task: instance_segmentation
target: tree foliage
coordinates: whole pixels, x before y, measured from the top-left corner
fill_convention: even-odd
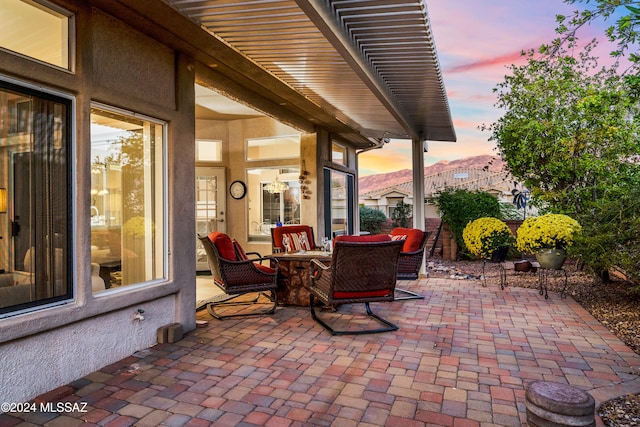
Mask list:
[[[548,45],[541,45],[541,52],[550,56],[554,56],[561,52],[563,47],[574,48],[578,32],[582,28],[598,21],[610,23],[604,32],[607,39],[616,45],[615,49],[610,52],[610,56],[618,61],[624,57],[628,60],[630,66],[620,74],[620,78],[624,79],[629,89],[629,94],[637,99],[640,95],[640,56],[639,52],[640,38],[640,0],[563,0],[568,4],[583,4],[587,8],[582,10],[576,10],[569,16],[559,14],[555,17],[558,24],[555,31],[560,35]]]
[[[381,226],[387,219],[385,215],[382,211],[364,206],[360,206],[359,211],[360,226],[360,230],[369,232],[372,234],[379,234]]]
[[[556,19],[559,24],[555,31],[560,35],[549,45],[543,46],[543,50],[553,55],[564,45],[573,42],[577,37],[578,31],[583,27],[597,20],[607,21],[613,17],[617,17],[614,23],[606,28],[605,33],[609,41],[616,43],[616,48],[610,55],[617,58],[627,55],[630,62],[636,65],[640,64],[640,57],[636,51],[639,39],[640,21],[640,1],[636,0],[564,0],[568,4],[574,4],[578,3],[587,5],[586,10],[575,10],[571,16],[557,15]],[[636,75],[638,69],[634,68]]]
[[[568,45],[558,44],[554,53],[537,59],[532,51],[526,53],[526,65],[510,67],[511,73],[494,89],[498,96],[497,106],[505,111],[504,115],[494,123],[483,128],[492,132],[491,139],[495,141],[509,171],[530,189],[533,197],[550,211],[572,215],[584,226],[582,239],[571,248],[573,253],[584,261],[598,274],[614,264],[640,267],[640,253],[630,235],[640,236],[640,212],[630,204],[621,204],[640,186],[640,168],[637,160],[640,149],[640,124],[637,92],[629,80],[621,77],[617,63],[610,67],[598,67],[597,59],[591,55],[596,42],[591,42],[574,58],[567,49],[575,49],[578,41],[574,37]]]
[[[609,184],[627,180],[637,167],[630,160],[640,152],[638,122],[633,119],[638,109],[637,101],[629,95],[628,87],[616,72],[618,67],[598,68],[597,59],[590,55],[595,43],[591,42],[576,58],[565,53],[537,60],[533,51],[526,52],[526,65],[510,67],[511,72],[495,90],[498,96],[497,107],[506,111],[495,123],[482,128],[493,132],[490,139],[494,141],[510,172],[530,189],[534,198],[555,209],[570,214],[585,212]]]
[[[409,219],[412,215],[412,205],[404,203],[401,199],[396,205],[396,206],[392,213],[392,218],[396,227],[409,227]]]
[[[452,232],[459,247],[463,249],[462,253],[468,253],[465,246],[463,236],[463,230],[469,222],[484,217],[492,217],[501,219],[501,208],[498,199],[493,195],[483,192],[460,189],[457,190],[447,189],[440,193],[436,200],[436,204],[441,214],[442,221],[448,224],[451,231]]]

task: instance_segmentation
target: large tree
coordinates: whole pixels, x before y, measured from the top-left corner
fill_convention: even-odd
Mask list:
[[[497,105],[505,114],[494,123],[482,128],[492,132],[490,139],[494,141],[510,172],[525,183],[534,197],[545,205],[569,214],[582,213],[613,183],[617,185],[635,176],[632,172],[636,167],[630,160],[640,152],[639,123],[633,119],[637,114],[638,106],[635,98],[629,96],[629,88],[617,72],[617,66],[600,67],[591,53],[596,43],[592,41],[574,58],[561,46],[557,55],[536,57],[534,50],[526,52],[526,65],[510,67],[511,74],[494,89],[498,97]]]
[[[571,16],[557,15],[557,21],[559,25],[556,30],[560,36],[547,47],[551,54],[564,44],[573,40],[581,28],[598,20],[610,21],[611,18],[616,20],[606,28],[605,33],[608,39],[616,44],[616,49],[611,52],[612,56],[617,57],[627,56],[631,63],[640,64],[640,57],[636,51],[640,35],[640,1],[636,0],[563,0],[568,4],[580,3],[586,5],[586,9],[574,11]]]
[[[627,60],[624,70],[619,77],[625,80],[631,94],[636,97],[640,96],[640,56],[638,52],[640,45],[640,0],[563,0],[568,4],[583,4],[585,8],[574,11],[571,15],[556,15],[558,25],[555,31],[560,35],[549,44],[541,46],[541,52],[551,56],[556,55],[565,45],[573,45],[581,29],[599,21],[609,24],[604,31],[606,38],[616,46],[609,54],[618,61],[624,58]]]
[[[637,163],[640,152],[640,124],[637,92],[629,79],[621,77],[617,64],[610,67],[600,67],[592,54],[595,42],[590,43],[583,49],[577,49],[577,38],[558,45],[553,55],[536,56],[534,51],[526,52],[526,65],[510,67],[511,73],[495,88],[498,98],[496,106],[504,110],[504,115],[491,125],[485,126],[512,174],[523,181],[539,204],[551,211],[573,215],[583,226],[584,234],[572,250],[597,273],[601,273],[613,266],[621,267],[632,274],[639,271],[640,259],[637,237],[640,233],[640,203],[628,196],[640,189],[640,168]],[[573,49],[580,51],[576,58],[568,53]]]

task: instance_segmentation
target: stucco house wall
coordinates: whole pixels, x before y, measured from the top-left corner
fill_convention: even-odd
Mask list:
[[[179,321],[187,331],[195,327],[195,263],[192,240],[182,236],[195,236],[194,221],[183,221],[194,216],[194,146],[194,68],[192,60],[104,13],[89,6],[86,1],[59,1],[55,2],[75,14],[75,43],[76,65],[74,72],[58,69],[0,50],[0,74],[32,86],[50,89],[75,97],[73,179],[75,244],[73,258],[75,300],[61,305],[0,319],[0,396],[7,402],[20,402],[67,383],[155,343],[157,327]],[[92,295],[90,273],[90,174],[91,154],[89,117],[92,102],[97,102],[168,122],[166,156],[168,249],[166,254],[167,278],[151,284],[136,285]],[[144,320],[133,320],[138,309],[144,309]]]

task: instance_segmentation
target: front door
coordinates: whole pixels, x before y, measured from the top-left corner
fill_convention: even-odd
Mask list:
[[[225,220],[226,206],[225,191],[226,187],[225,180],[225,169],[221,167],[195,167],[196,177],[195,183],[196,203],[196,233],[199,235],[207,235],[213,231],[226,232],[226,225]],[[196,267],[197,271],[205,271],[209,269],[206,254],[202,247],[202,243],[196,238]]]

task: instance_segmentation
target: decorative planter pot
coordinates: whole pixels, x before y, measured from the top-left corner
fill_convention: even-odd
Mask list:
[[[560,269],[564,263],[566,259],[566,251],[563,249],[540,249],[536,254],[536,258],[541,268],[552,269]]]
[[[507,256],[509,250],[509,246],[502,246],[494,251],[492,254],[490,261],[493,263],[499,263],[504,262]]]

